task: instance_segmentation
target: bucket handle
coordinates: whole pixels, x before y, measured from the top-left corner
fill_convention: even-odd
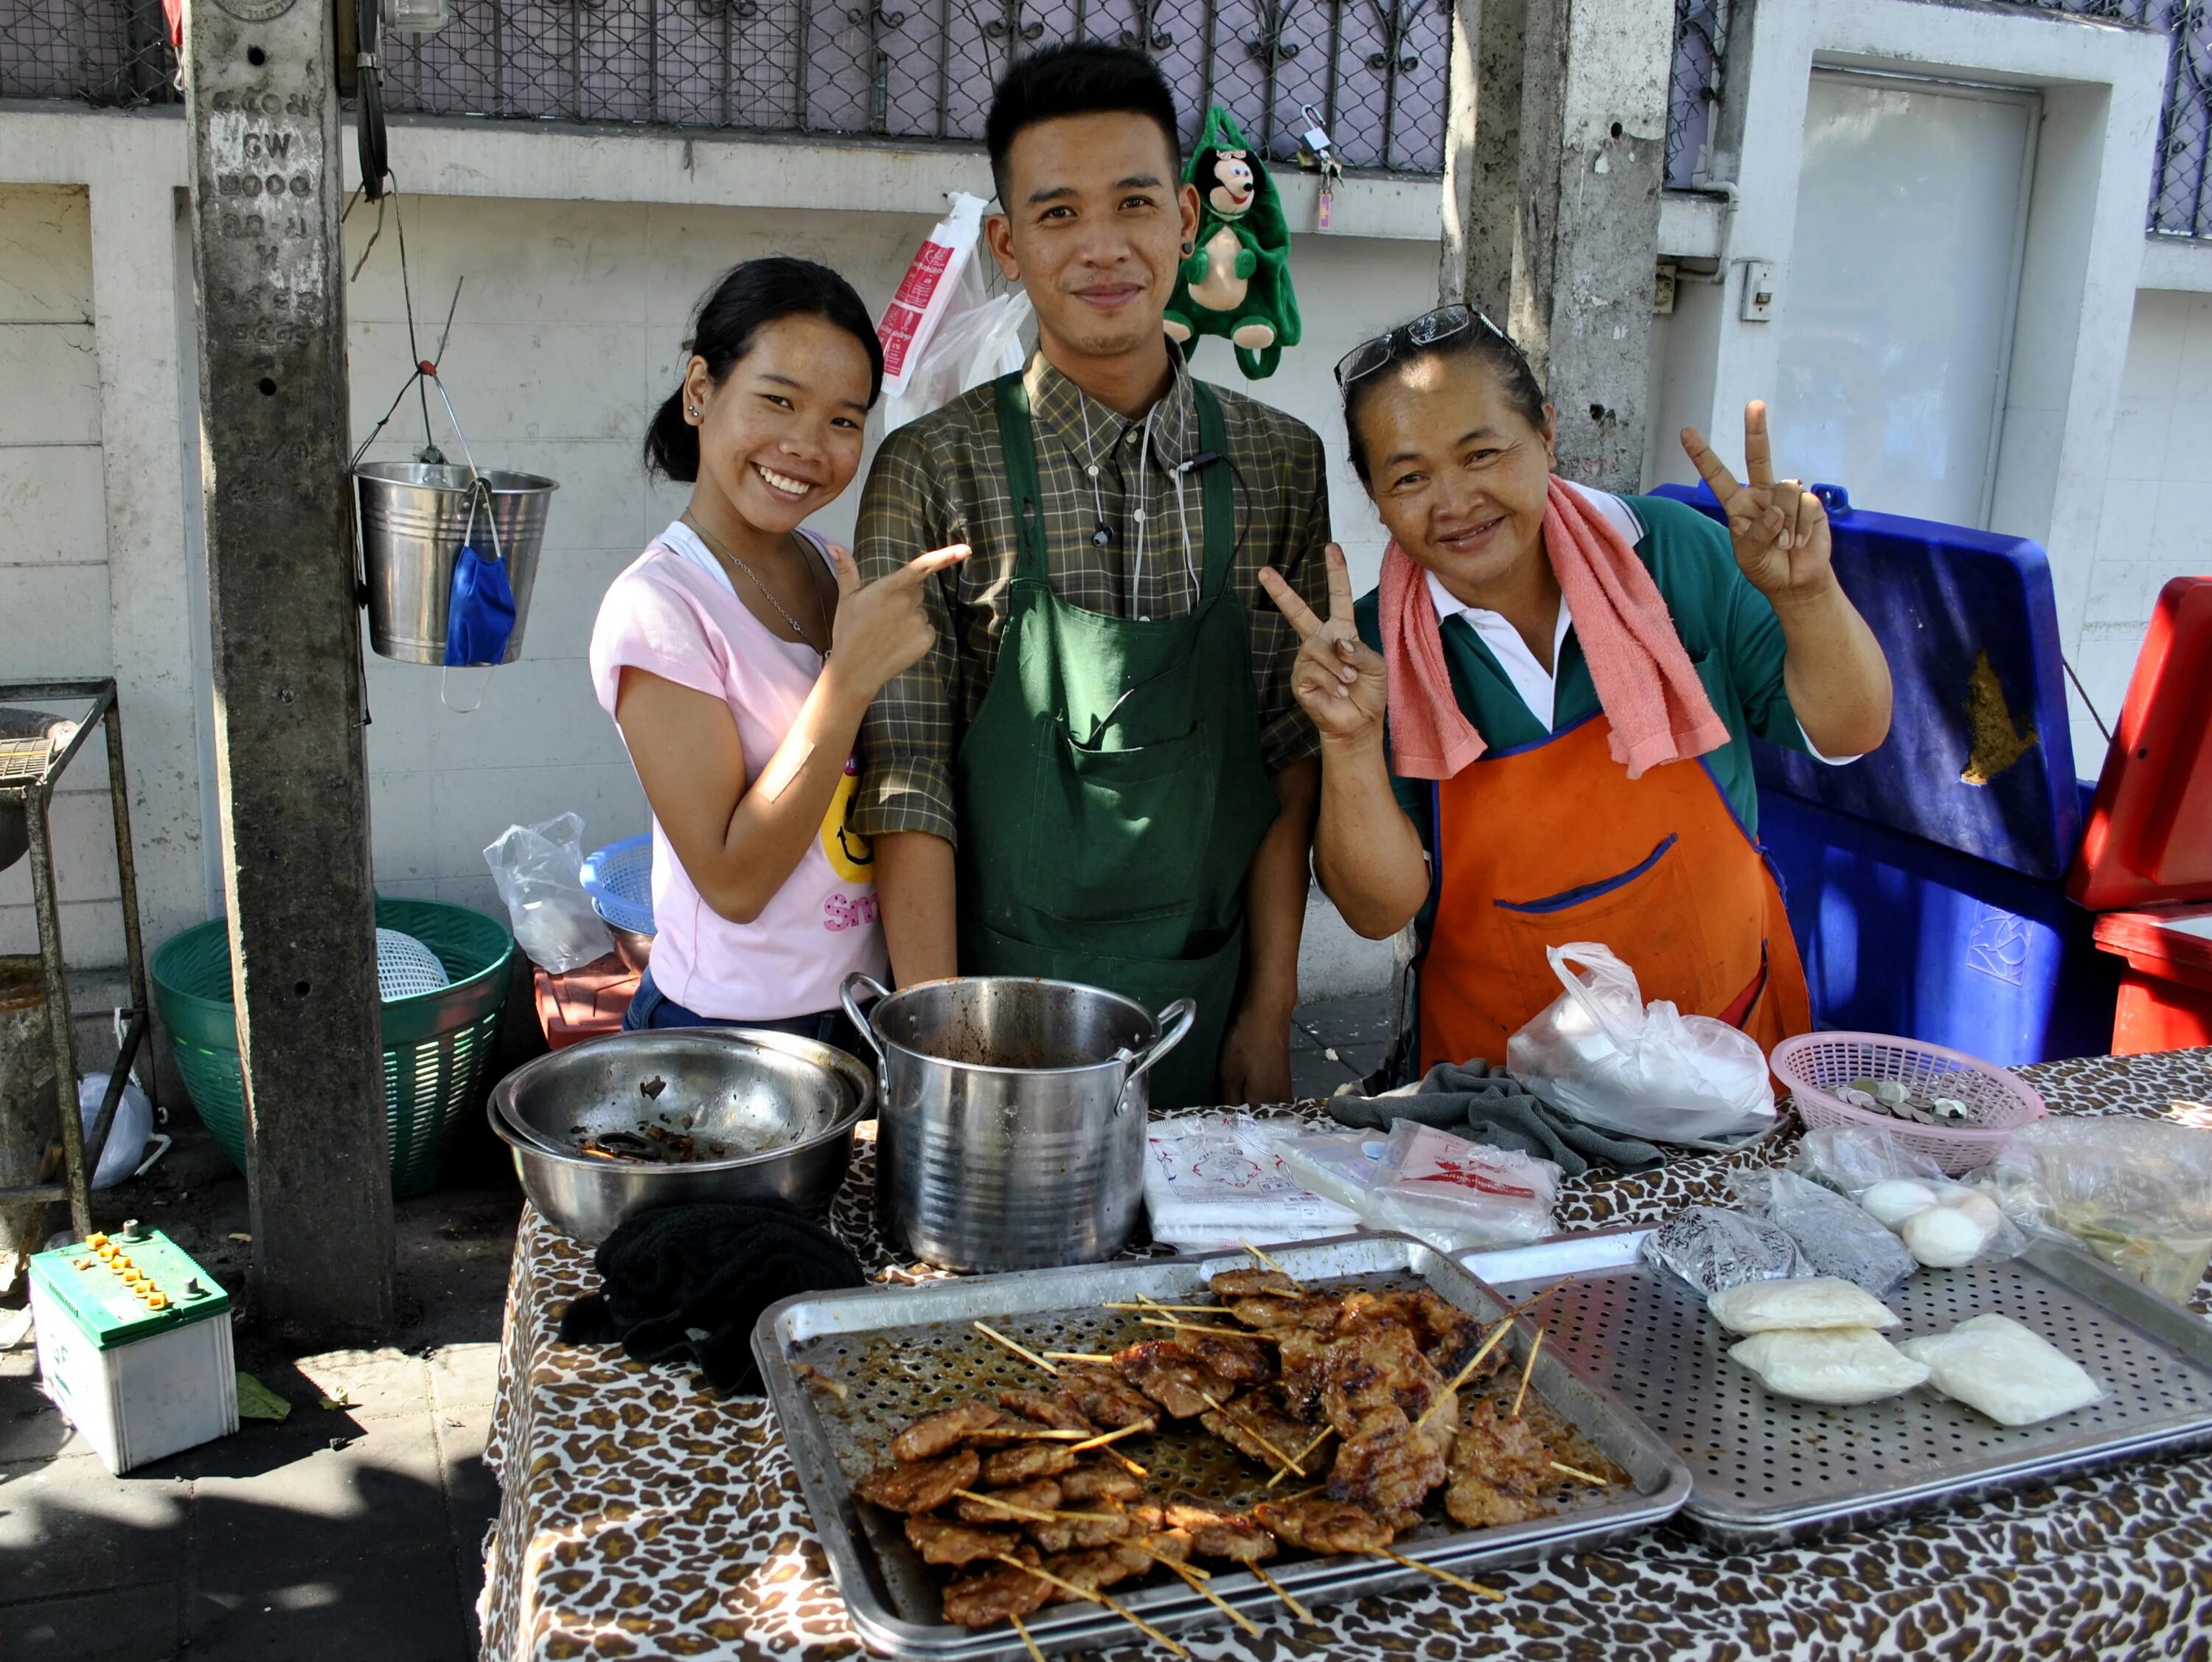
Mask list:
[[[1129,1089],[1185,1038],[1194,1024],[1199,1009],[1194,1000],[1184,997],[1175,1001],[1161,1011],[1157,1018],[1160,1030],[1156,1038],[1132,1056],[1124,1077],[1117,1111],[1127,1109]]]
[[[887,1058],[867,1014],[860,1008],[855,995],[863,989],[871,992],[878,1001],[890,995],[890,989],[864,972],[854,971],[848,976],[841,987],[840,1001],[849,1020],[875,1055],[879,1075],[886,1065]]]

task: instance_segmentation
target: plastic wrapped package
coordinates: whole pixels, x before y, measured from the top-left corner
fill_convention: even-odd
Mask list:
[[[1243,1240],[1267,1245],[1347,1233],[1360,1222],[1357,1212],[1307,1190],[1284,1166],[1277,1149],[1251,1115],[1239,1112],[1218,1112],[1161,1122],[1149,1130],[1143,1191],[1154,1239],[1193,1251],[1231,1247]]]
[[[1375,1227],[1407,1233],[1446,1250],[1527,1243],[1550,1234],[1559,1178],[1559,1168],[1548,1160],[1475,1142],[1412,1120],[1395,1123],[1361,1211]]]
[[[1777,1330],[1810,1330],[1846,1328],[1886,1329],[1897,1325],[1900,1318],[1882,1302],[1855,1284],[1824,1275],[1743,1283],[1711,1297],[1708,1310],[1723,1327],[1737,1335]]]
[[[1376,1178],[1388,1143],[1383,1131],[1311,1132],[1271,1129],[1268,1138],[1287,1173],[1312,1193],[1363,1215],[1367,1196]]]
[[[1845,1196],[1787,1170],[1738,1172],[1731,1184],[1736,1198],[1748,1209],[1762,1216],[1790,1236],[1812,1271],[1850,1283],[1880,1300],[1893,1292],[1916,1268],[1915,1257],[1888,1228]]]
[[[1800,1142],[1791,1169],[1857,1201],[1878,1184],[1898,1180],[1915,1180],[1939,1184],[1948,1180],[1941,1166],[1931,1157],[1912,1149],[1896,1135],[1879,1128],[1859,1126],[1826,1126],[1808,1130]]]
[[[2158,1119],[2118,1115],[2096,1117],[2045,1117],[2015,1130],[1990,1168],[1990,1181],[2007,1215],[2024,1226],[2075,1238],[2100,1258],[2166,1296],[2185,1302],[2192,1296],[2212,1257],[2212,1133]]]
[[[1743,1213],[1715,1207],[1692,1207],[1683,1211],[1647,1237],[1641,1250],[1644,1260],[1674,1275],[1707,1298],[1745,1283],[1805,1275],[1810,1273],[1794,1240],[1775,1225]]]
[[[1778,1396],[1822,1404],[1847,1405],[1868,1403],[1897,1396],[1928,1380],[1930,1367],[1903,1354],[1880,1334],[1867,1327],[1838,1329],[1772,1330],[1758,1333],[1730,1348],[1729,1356],[1757,1374],[1766,1389]]]
[[[1934,1388],[2009,1428],[2034,1424],[2100,1401],[2105,1394],[2102,1387],[2076,1363],[2039,1335],[2009,1318],[1990,1312],[1966,1321],[1946,1333],[1905,1340],[1898,1347],[1908,1358],[1929,1367]]]
[[[1776,1113],[1771,1079],[1759,1044],[1744,1032],[1713,1018],[1684,1015],[1668,1000],[1644,1003],[1632,969],[1601,944],[1578,942],[1547,949],[1547,957],[1564,992],[1509,1038],[1508,1066],[1538,1097],[1588,1124],[1659,1142],[1701,1142],[1754,1134],[1773,1125]]]
[[[614,942],[582,885],[582,819],[572,812],[532,826],[513,825],[483,852],[505,905],[517,943],[534,963],[551,974],[561,974],[613,953]]]

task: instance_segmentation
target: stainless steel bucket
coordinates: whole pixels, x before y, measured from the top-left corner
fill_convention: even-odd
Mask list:
[[[1149,1093],[1145,1075],[1187,1035],[1196,1005],[1181,999],[1155,1017],[1138,1002],[1101,989],[1067,983],[1017,977],[965,977],[929,982],[892,995],[867,976],[854,974],[842,986],[843,1007],[878,1054],[879,1075],[876,1190],[879,1226],[887,1242],[937,1266],[965,1270],[1012,1270],[1096,1262],[1113,1256],[1133,1232],[1140,1203]],[[878,1001],[864,1014],[855,995],[864,991]]]
[[[455,465],[375,462],[354,468],[356,508],[368,598],[371,647],[379,654],[401,661],[434,666],[445,663],[448,601],[458,551],[470,533],[471,469]],[[484,469],[493,497],[490,514],[516,605],[516,620],[501,662],[519,659],[555,480],[532,474]],[[481,503],[474,532],[480,551],[489,553],[492,545]]]

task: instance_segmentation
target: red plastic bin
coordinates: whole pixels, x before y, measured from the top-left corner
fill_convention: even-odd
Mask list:
[[[2104,913],[2094,927],[2098,948],[2125,959],[2116,1011],[2112,1050],[2114,1055],[2130,1055],[2212,1045],[2212,904]]]
[[[557,1050],[587,1038],[617,1032],[641,979],[612,953],[590,964],[556,977],[533,965],[535,999],[541,1024],[550,1048]]]

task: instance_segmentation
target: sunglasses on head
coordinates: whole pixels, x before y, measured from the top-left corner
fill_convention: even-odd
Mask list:
[[[1438,307],[1355,347],[1337,363],[1334,375],[1340,391],[1389,365],[1399,358],[1480,326],[1519,352],[1510,338],[1481,311],[1461,302]]]

